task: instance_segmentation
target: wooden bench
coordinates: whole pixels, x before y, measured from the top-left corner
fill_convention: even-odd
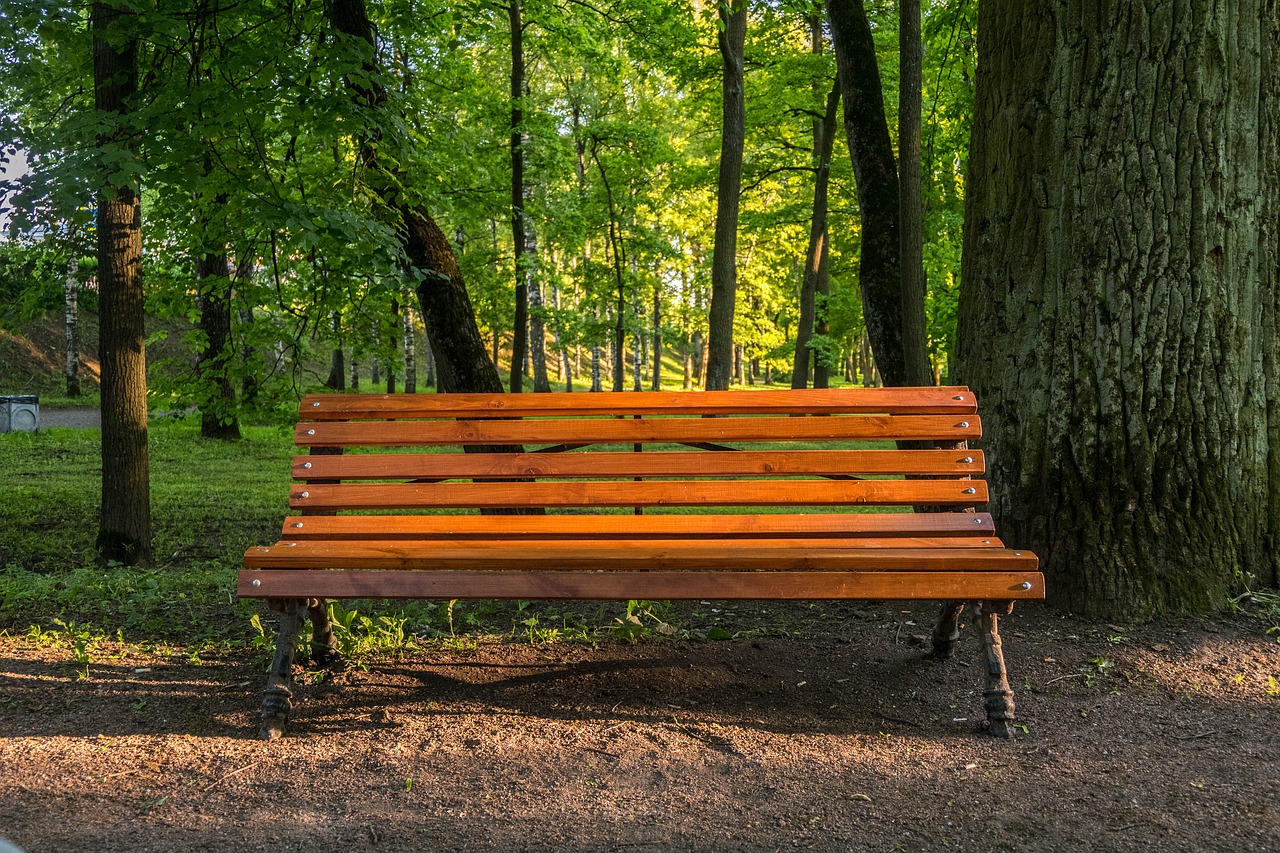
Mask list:
[[[956,643],[964,602],[972,602],[981,628],[988,731],[1010,737],[1015,713],[996,622],[1019,599],[1044,598],[1036,555],[1002,546],[989,515],[973,511],[988,498],[982,452],[966,449],[981,433],[974,396],[966,387],[679,393],[567,394],[312,395],[302,400],[296,443],[309,453],[294,458],[290,507],[281,542],[247,551],[237,594],[265,598],[280,615],[279,636],[264,701],[262,737],[280,737],[291,709],[291,673],[303,619],[313,619],[312,657],[323,666],[337,657],[324,599],[923,599],[945,601],[933,638],[935,656],[948,658]],[[901,441],[932,449],[898,449]]]

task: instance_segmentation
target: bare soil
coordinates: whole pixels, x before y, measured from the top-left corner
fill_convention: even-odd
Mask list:
[[[648,640],[635,645],[483,641],[471,648],[435,647],[325,678],[300,670],[294,721],[286,738],[269,744],[255,739],[263,661],[246,652],[193,662],[185,649],[106,646],[96,650],[86,675],[66,654],[19,637],[0,637],[0,834],[29,851],[313,850],[392,851],[1159,850],[1280,851],[1280,646],[1259,621],[1239,618],[1132,627],[1090,624],[1032,605],[1004,620],[1005,649],[1025,731],[1008,743],[975,732],[982,705],[977,641],[969,631],[958,657],[942,663],[922,657],[933,608],[894,604],[796,606],[803,628],[789,636],[750,636],[730,641]],[[743,607],[734,630],[750,630],[752,612]]]

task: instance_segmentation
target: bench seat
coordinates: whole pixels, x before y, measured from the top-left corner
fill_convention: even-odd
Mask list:
[[[933,643],[940,658],[952,653],[963,603],[974,602],[983,630],[989,729],[1008,737],[1014,716],[995,620],[1017,600],[1044,598],[1036,555],[1003,546],[989,514],[974,511],[988,499],[982,454],[966,445],[981,434],[976,405],[967,387],[933,388],[673,393],[493,395],[316,395],[303,399],[293,486],[281,541],[247,550],[238,595],[265,598],[282,613],[281,635],[265,701],[263,736],[280,736],[291,706],[290,679],[298,629],[308,614],[316,624],[314,651],[322,661],[334,656],[324,600],[344,598],[507,599],[925,599],[945,602]]]

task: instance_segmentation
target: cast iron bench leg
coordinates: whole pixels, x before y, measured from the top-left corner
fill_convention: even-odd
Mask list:
[[[980,624],[986,681],[984,693],[988,733],[995,737],[1012,738],[1014,730],[1015,710],[1014,696],[1008,681],[1006,667],[1002,651],[1002,642],[998,632],[998,617],[1012,612],[1013,601],[987,601],[974,603],[974,613]]]
[[[292,693],[292,670],[303,622],[308,612],[307,601],[299,599],[268,600],[268,606],[280,612],[280,624],[277,638],[275,655],[269,672],[267,685],[264,694],[260,739],[271,740],[281,737],[290,714]]]

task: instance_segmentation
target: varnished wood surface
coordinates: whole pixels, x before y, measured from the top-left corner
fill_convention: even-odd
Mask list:
[[[972,507],[988,500],[982,453],[955,448],[982,435],[972,392],[961,387],[748,392],[500,395],[314,395],[304,399],[296,443],[312,454],[295,458],[290,515],[279,543],[248,550],[238,589],[243,597],[517,598],[1006,599],[1043,598],[1043,582],[1034,553],[1004,548],[987,513],[892,513],[698,514],[700,507],[811,507],[879,505]],[[396,448],[483,445],[563,446],[673,444],[720,446],[743,442],[770,442],[771,450],[547,453],[341,453],[341,447]],[[629,507],[694,507],[681,515],[582,514],[523,516],[475,516],[476,508],[529,507],[583,510]],[[785,443],[914,440],[946,442],[949,450],[793,450]],[[417,509],[461,510],[462,515],[324,515],[341,511],[405,511]],[[910,479],[845,479],[843,475],[906,477]]]
[[[858,537],[758,537],[735,539],[730,542],[717,539],[680,537],[662,538],[628,538],[621,536],[609,539],[528,538],[519,540],[520,547],[532,550],[572,548],[584,552],[639,548],[672,549],[700,549],[718,551],[737,549],[794,549],[801,550],[867,548],[926,549],[941,548],[1002,548],[1004,543],[997,537],[914,537],[910,536]],[[397,548],[403,545],[427,542],[439,543],[433,547],[445,547],[474,552],[478,560],[487,552],[507,553],[513,548],[513,541],[506,537],[486,539],[410,540],[402,536],[381,537],[371,536],[346,541],[374,548]],[[339,543],[343,540],[323,540],[316,537],[288,537],[280,542],[310,542],[327,541]]]
[[[980,417],[971,414],[962,416],[932,415],[888,416],[694,418],[676,417],[648,419],[502,420],[327,422],[304,422],[297,425],[296,442],[300,446],[410,446],[486,444],[501,445],[552,444],[613,444],[752,441],[929,440],[957,441],[978,439],[981,435]]]
[[[985,480],[772,480],[701,480],[697,481],[509,482],[478,483],[293,485],[289,505],[295,509],[362,509],[552,507],[698,506],[866,506],[912,504],[970,506],[988,501]]]
[[[498,394],[320,394],[306,395],[300,405],[300,417],[305,420],[331,420],[436,417],[527,417],[565,415],[744,414],[793,411],[814,414],[860,413],[905,414],[975,413],[975,396],[964,386],[943,387],[687,392]]]
[[[431,540],[501,539],[514,540],[556,538],[560,539],[697,538],[726,541],[748,538],[783,537],[948,537],[994,537],[994,524],[990,513],[907,513],[716,515],[556,515],[534,516],[427,515],[389,516],[385,515],[291,516],[284,519],[283,536],[290,538],[361,540],[403,538]]]
[[[242,597],[309,598],[539,599],[654,600],[747,599],[778,600],[811,599],[847,599],[1010,600],[1043,598],[1043,577],[1037,572],[755,572],[729,571],[545,572],[533,571],[501,572],[448,571],[434,572],[268,570],[240,571],[237,592]]]
[[[998,548],[853,548],[783,549],[729,545],[720,549],[681,546],[659,547],[643,542],[618,542],[608,546],[581,548],[568,544],[552,547],[529,548],[523,543],[497,543],[481,549],[443,544],[307,541],[281,541],[274,545],[251,548],[245,554],[244,565],[249,568],[320,568],[439,570],[473,569],[477,571],[508,570],[685,570],[698,569],[888,571],[1037,571],[1038,562],[1034,553]]]
[[[738,476],[791,475],[922,475],[971,476],[983,473],[985,459],[979,451],[931,450],[772,450],[724,452],[668,451],[639,453],[631,452],[480,454],[443,453],[429,454],[353,454],[341,456],[298,456],[293,459],[293,477],[300,480],[497,478],[524,477]]]

